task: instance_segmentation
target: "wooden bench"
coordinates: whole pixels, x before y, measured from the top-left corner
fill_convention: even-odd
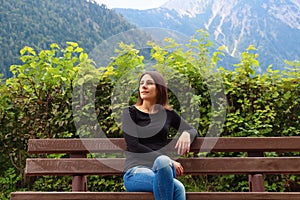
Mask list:
[[[230,199],[235,200],[247,199],[251,200],[264,199],[280,200],[287,199],[300,200],[300,192],[265,192],[264,183],[264,175],[269,174],[300,174],[300,157],[264,157],[264,152],[300,152],[300,137],[256,137],[242,138],[238,137],[230,138],[207,138],[199,138],[192,144],[191,151],[198,153],[201,147],[201,152],[247,152],[248,157],[199,157],[179,158],[179,162],[184,166],[185,174],[200,175],[248,174],[249,178],[249,192],[187,192],[187,200],[200,200],[219,200]],[[72,176],[72,192],[15,192],[11,193],[11,200],[51,200],[49,199],[63,200],[74,199],[87,200],[140,199],[138,200],[153,199],[153,193],[143,192],[87,192],[86,176],[91,175],[122,175],[121,169],[124,164],[125,158],[87,158],[87,154],[94,153],[118,153],[123,152],[126,147],[125,142],[123,138],[113,138],[109,139],[29,139],[28,152],[32,154],[53,154],[68,153],[70,158],[51,159],[53,158],[28,158],[26,162],[26,168],[25,172],[27,176],[41,176],[45,175],[62,176]]]

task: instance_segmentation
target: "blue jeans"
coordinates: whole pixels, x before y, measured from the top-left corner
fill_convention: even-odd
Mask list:
[[[124,177],[124,186],[128,192],[153,192],[154,194],[155,200],[185,200],[186,198],[185,193],[185,189],[182,183],[176,179],[175,180],[176,175],[176,171],[171,160],[168,156],[159,156],[155,161],[153,165],[152,169],[142,166],[137,166],[130,169],[125,172]]]

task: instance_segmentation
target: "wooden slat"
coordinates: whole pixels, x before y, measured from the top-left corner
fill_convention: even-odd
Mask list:
[[[194,175],[199,174],[299,174],[300,172],[299,163],[300,165],[300,157],[242,157],[227,157],[223,158],[200,158],[182,159],[180,160],[186,172]]]
[[[234,137],[228,138],[222,137],[218,138],[214,137],[206,137],[204,138],[200,137],[191,145],[191,151],[198,152],[234,152],[267,151],[274,151],[278,152],[283,151],[289,152],[294,151],[300,151],[300,137]],[[123,138],[107,138],[103,139],[97,138],[93,138],[91,139],[30,139],[28,145],[28,152],[33,154],[44,153],[80,153],[87,154],[85,153],[104,152],[120,152],[127,148]],[[175,140],[171,141],[175,143]]]
[[[107,158],[96,159],[72,158],[68,158],[66,159],[62,158],[60,159],[27,159],[26,162],[25,174],[28,176],[45,175],[121,175],[123,168],[125,160],[124,158],[111,158],[113,159]]]
[[[205,137],[207,138],[201,138],[197,139],[193,145],[192,149],[198,150],[200,146],[202,151],[223,152],[249,152],[253,151],[255,152],[259,151],[266,152],[272,152],[272,151],[276,152],[285,151],[285,152],[300,151],[300,137],[229,137],[211,138]],[[212,146],[214,148],[211,150]]]
[[[225,158],[187,158],[179,159],[183,166],[186,174],[249,174],[253,173],[274,174],[300,174],[300,157],[279,157],[281,158],[247,157],[242,158],[234,157],[227,157]],[[73,158],[67,158],[65,159],[27,159],[26,164],[26,175],[79,175],[77,174],[86,175],[121,175],[122,173],[125,158],[107,158],[95,159]]]
[[[49,153],[73,153],[78,154],[82,153],[84,154],[88,153],[101,152],[120,152],[125,150],[126,146],[125,142],[123,138],[108,138],[104,139],[96,138],[91,139],[30,139],[28,143],[28,152],[32,154]]]
[[[11,200],[59,200],[114,200],[118,199],[127,200],[154,200],[153,194],[146,192],[12,192],[11,195]],[[187,200],[242,200],[296,200],[300,200],[300,192],[238,192],[187,192]]]

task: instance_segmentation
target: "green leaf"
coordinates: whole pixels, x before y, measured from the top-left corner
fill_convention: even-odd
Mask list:
[[[86,53],[80,53],[80,58],[79,56],[80,62],[84,62],[87,61],[88,57],[88,54]]]
[[[51,49],[59,49],[59,45],[55,43],[52,43],[50,46]]]

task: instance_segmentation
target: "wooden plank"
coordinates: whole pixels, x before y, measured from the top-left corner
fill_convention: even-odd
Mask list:
[[[230,137],[210,138],[206,137],[197,139],[191,148],[197,150],[200,146],[202,152],[208,151],[215,152],[252,152],[250,151],[257,152],[285,152],[300,151],[300,147],[299,143],[300,141],[300,137],[294,136],[296,137]]]
[[[187,172],[194,175],[199,174],[299,174],[300,172],[299,163],[300,165],[300,157],[239,157],[226,157],[222,158],[200,158],[180,159],[180,161]]]
[[[234,157],[227,157],[223,158],[183,158],[179,159],[183,166],[186,174],[200,175],[203,174],[261,174],[259,173],[268,174],[300,174],[300,157],[282,157],[278,158],[264,157],[246,157],[242,158]],[[115,175],[121,175],[123,169],[125,158],[107,158],[95,159],[73,158],[62,158],[60,159],[27,159],[25,172],[27,176],[40,175]]]
[[[125,142],[123,138],[107,138],[103,139],[97,138],[92,139],[30,139],[28,143],[28,152],[32,154],[51,153],[68,153],[81,154],[100,152],[121,152],[125,150],[126,146]]]
[[[118,199],[127,200],[154,200],[153,194],[146,192],[12,192],[11,195],[11,200],[59,200],[114,200]],[[187,200],[225,200],[286,200],[288,199],[293,200],[300,200],[300,192],[187,192]]]
[[[214,137],[200,137],[193,143],[191,147],[191,151],[198,152],[239,152],[264,151],[262,152],[271,151],[279,152],[282,151],[290,152],[293,151],[300,151],[300,137],[293,137],[229,137],[231,138],[222,137],[218,138]],[[85,153],[106,152],[121,152],[125,150],[126,146],[125,142],[123,138],[92,138],[90,139],[30,139],[28,145],[28,152],[33,154],[44,153],[79,153],[87,154]],[[174,143],[177,141],[173,140],[171,141]]]
[[[27,176],[48,175],[121,175],[123,168],[125,160],[124,158],[118,158],[120,159],[112,158],[113,159],[108,158],[94,159],[72,158],[68,158],[66,159],[62,158],[60,159],[26,159],[26,165],[25,172]]]

